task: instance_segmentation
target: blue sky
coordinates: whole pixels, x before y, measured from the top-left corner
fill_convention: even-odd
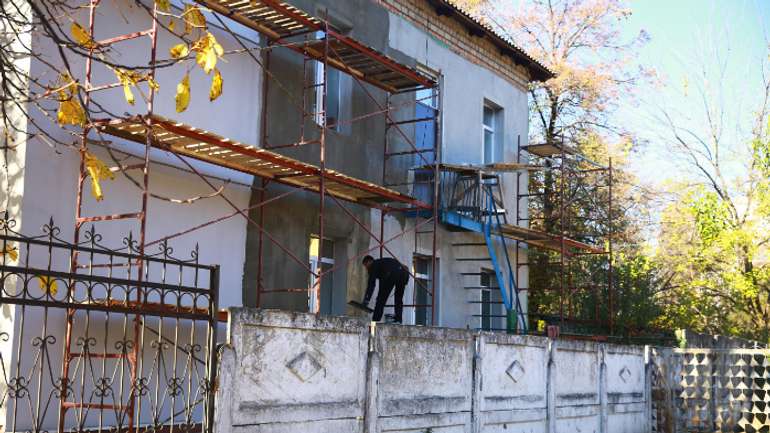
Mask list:
[[[634,12],[628,22],[624,23],[624,32],[630,36],[644,29],[650,36],[650,42],[640,50],[639,63],[656,69],[666,83],[665,87],[643,86],[639,88],[640,104],[622,109],[618,116],[630,129],[649,141],[634,158],[633,168],[643,181],[657,183],[671,177],[681,177],[669,150],[655,135],[659,127],[653,116],[661,105],[690,118],[690,126],[694,128],[702,127],[701,102],[693,88],[700,84],[712,89],[717,87],[714,82],[702,83],[697,79],[697,69],[705,64],[710,76],[715,77],[720,64],[724,67],[723,87],[713,95],[720,98],[727,114],[725,135],[730,143],[740,143],[744,135],[748,116],[758,101],[761,78],[760,63],[768,60],[768,33],[770,29],[770,0],[635,0],[627,3]],[[685,94],[685,85],[690,90]]]

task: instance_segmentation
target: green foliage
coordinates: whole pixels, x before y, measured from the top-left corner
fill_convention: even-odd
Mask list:
[[[697,232],[701,240],[705,245],[709,245],[715,241],[729,226],[730,214],[726,204],[722,201],[716,193],[712,191],[705,191],[702,187],[695,191],[688,193],[685,198],[685,207],[690,213],[694,219]]]

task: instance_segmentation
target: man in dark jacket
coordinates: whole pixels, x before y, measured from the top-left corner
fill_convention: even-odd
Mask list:
[[[409,279],[409,275],[408,268],[395,259],[391,258],[384,258],[376,259],[367,255],[363,260],[362,264],[368,270],[368,282],[363,303],[364,305],[368,305],[374,290],[376,280],[379,280],[379,288],[373,315],[371,320],[376,321],[381,320],[384,308],[387,300],[391,292],[395,288],[395,322],[402,323],[403,299],[405,287]]]

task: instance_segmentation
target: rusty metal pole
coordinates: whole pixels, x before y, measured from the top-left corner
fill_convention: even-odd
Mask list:
[[[560,244],[560,273],[559,278],[560,288],[559,292],[560,306],[559,311],[560,325],[563,329],[564,323],[565,272],[565,256],[566,254],[564,216],[565,210],[564,201],[565,203],[565,179],[566,171],[565,167],[566,161],[566,156],[564,146],[564,139],[562,135],[561,144],[560,180],[559,203]]]
[[[85,90],[83,100],[87,123],[83,128],[79,153],[80,158],[75,215],[75,223],[73,236],[75,245],[79,244],[79,238],[81,225],[83,188],[87,176],[85,164],[85,159],[87,150],[88,136],[90,129],[90,118],[89,114],[90,100],[91,75],[93,63],[93,51],[95,47],[91,44],[88,48],[90,54],[86,57],[85,64],[86,71],[84,81]],[[72,339],[72,331],[75,311],[69,308],[66,313],[66,318],[62,356],[62,371],[61,375],[63,395],[59,401],[58,433],[64,432],[67,409],[64,396],[69,386],[69,369],[70,357],[69,350]],[[94,36],[95,10],[101,0],[90,0],[89,5],[89,33],[91,40],[96,40]],[[70,262],[70,267],[73,274],[77,271],[77,252],[73,250]],[[69,287],[67,296],[70,301],[73,296],[72,287]],[[77,86],[73,92],[73,98],[77,97],[78,91]]]
[[[613,285],[613,246],[612,242],[613,238],[613,201],[612,187],[613,183],[613,171],[612,160],[610,157],[608,167],[608,234],[608,251],[609,255],[608,262],[608,303],[610,335],[614,335],[614,308]]]
[[[141,305],[144,297],[141,285],[145,270],[145,260],[144,262],[147,221],[147,210],[149,195],[149,181],[150,153],[153,143],[153,123],[152,116],[154,108],[154,100],[155,90],[152,86],[148,86],[147,114],[145,120],[147,130],[145,146],[143,174],[142,207],[140,214],[139,253],[140,258],[137,264],[137,305]],[[142,358],[144,353],[143,346],[138,340],[144,323],[138,314],[134,318],[134,339],[132,373],[132,383],[138,380],[137,373],[141,376]],[[151,38],[151,48],[148,80],[155,81],[158,31],[158,4],[153,2],[152,25],[150,34]],[[134,426],[134,411],[136,410],[136,418],[140,420],[142,405],[136,406],[136,392],[132,390],[130,394],[128,424],[129,433]],[[139,433],[141,426],[136,422],[136,432]]]
[[[320,128],[319,147],[319,166],[320,170],[319,187],[319,210],[318,214],[319,226],[319,262],[318,275],[312,288],[313,304],[313,309],[312,313],[318,314],[320,311],[320,299],[321,285],[324,277],[323,264],[320,259],[323,255],[324,230],[325,194],[325,178],[326,174],[325,161],[325,153],[328,103],[327,98],[327,92],[329,41],[329,34],[328,17],[324,16],[324,46],[322,83],[321,84],[322,91],[321,100],[319,104],[321,114],[320,118],[321,122]]]
[[[390,113],[391,104],[390,95],[389,92],[386,96],[385,108],[384,109],[386,119],[385,120],[386,123],[384,137],[382,171],[382,185],[388,185],[387,178],[387,168],[389,157],[388,152],[390,124],[391,122],[390,117]],[[386,211],[383,209],[380,210],[380,233],[378,241],[379,245],[379,258],[382,258],[384,253],[384,246],[382,242],[384,238],[384,228]],[[415,243],[417,238],[417,233],[415,233]]]
[[[261,305],[261,295],[263,283],[262,275],[264,263],[263,262],[263,233],[260,229],[258,232],[258,261],[257,266],[256,289],[255,307],[259,308]],[[264,202],[265,198],[266,190],[268,183],[266,179],[262,178],[261,181],[260,202]],[[259,210],[258,219],[260,227],[264,225],[264,218],[265,206],[260,206]]]
[[[431,308],[431,326],[435,326],[435,314],[436,304],[435,299],[436,295],[437,275],[437,259],[436,255],[437,251],[439,210],[440,204],[440,172],[439,167],[441,159],[441,129],[440,125],[441,121],[441,84],[436,89],[435,127],[435,136],[433,141],[434,149],[433,174],[434,181],[433,184],[433,219],[432,226],[433,232],[431,262],[431,298],[430,302]]]
[[[262,97],[261,116],[260,133],[261,147],[265,150],[268,146],[268,111],[267,106],[268,102],[269,82],[269,72],[271,53],[271,40],[266,41],[266,49],[264,52],[264,65],[262,69]],[[258,230],[258,262],[257,267],[256,290],[255,307],[259,308],[261,305],[261,296],[263,288],[264,246],[264,239],[263,230]],[[265,201],[266,189],[269,182],[265,178],[261,178],[260,204]],[[265,206],[260,206],[258,218],[260,228],[264,226],[264,222]],[[303,122],[305,107],[303,103]]]

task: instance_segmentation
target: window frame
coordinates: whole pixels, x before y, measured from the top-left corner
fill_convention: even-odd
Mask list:
[[[499,162],[502,144],[501,132],[501,128],[503,108],[489,100],[484,99],[482,106],[481,133],[481,164],[491,164]],[[487,155],[487,150],[486,135],[488,131],[491,135],[491,155]],[[491,110],[491,125],[486,123],[486,110]]]

